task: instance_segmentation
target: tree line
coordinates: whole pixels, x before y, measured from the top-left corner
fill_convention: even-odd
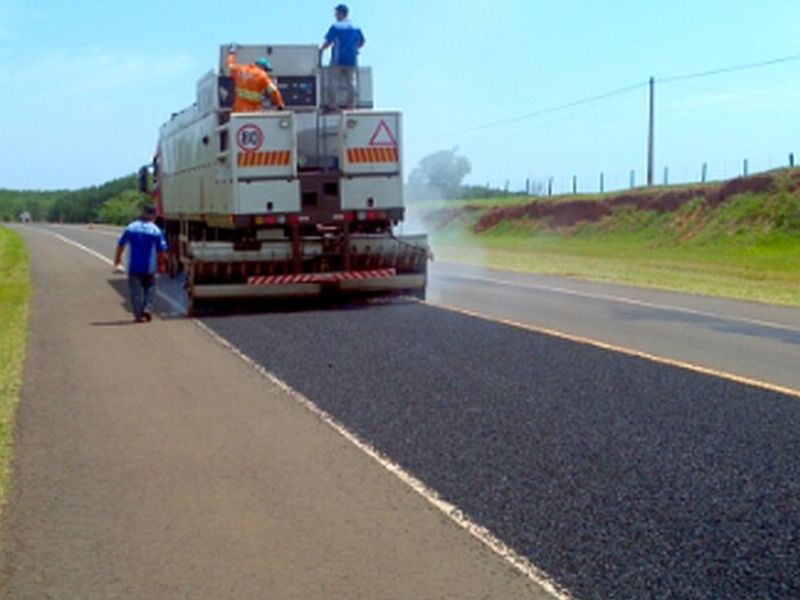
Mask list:
[[[17,221],[22,213],[28,213],[33,221],[76,223],[98,222],[121,225],[126,224],[138,216],[142,208],[149,200],[148,196],[138,191],[138,175],[131,174],[100,185],[74,190],[41,191],[0,189],[0,221],[6,222]],[[464,185],[463,180],[471,171],[471,164],[468,158],[459,154],[457,148],[435,152],[424,157],[409,175],[406,189],[409,200],[449,199],[494,197],[508,192],[488,186]]]
[[[0,189],[0,221],[6,222],[17,221],[22,213],[27,212],[34,221],[62,222],[69,223],[101,222],[112,224],[126,224],[135,218],[148,201],[148,196],[137,191],[138,181],[136,174],[131,174],[100,185],[74,190],[41,191]]]

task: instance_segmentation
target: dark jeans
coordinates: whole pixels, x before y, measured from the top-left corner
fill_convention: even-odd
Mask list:
[[[129,292],[133,310],[133,314],[136,319],[141,319],[145,313],[152,313],[156,290],[156,277],[154,274],[148,275],[143,275],[129,274]]]

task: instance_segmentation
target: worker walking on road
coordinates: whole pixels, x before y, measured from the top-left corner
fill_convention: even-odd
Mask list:
[[[119,239],[114,260],[115,271],[122,271],[122,257],[126,245],[130,247],[128,271],[129,291],[135,321],[138,323],[151,321],[156,289],[156,271],[164,271],[167,244],[162,232],[154,222],[158,213],[154,205],[147,205],[138,219],[128,225]]]
[[[330,76],[328,90],[328,105],[334,108],[337,103],[337,92],[344,87],[346,94],[345,108],[355,108],[357,96],[357,61],[358,53],[365,43],[364,35],[360,29],[352,24],[348,17],[350,11],[346,5],[340,4],[334,8],[336,21],[329,29],[325,37],[325,41],[319,50],[323,52],[332,46],[330,65]]]
[[[241,64],[236,62],[236,51],[234,45],[227,58],[227,66],[234,81],[235,93],[234,112],[258,112],[263,110],[263,102],[264,92],[268,93],[272,102],[278,110],[284,110],[286,105],[277,86],[269,75],[272,70],[271,62],[266,58],[259,58],[252,64]]]

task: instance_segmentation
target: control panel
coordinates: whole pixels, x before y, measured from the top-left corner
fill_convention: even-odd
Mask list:
[[[284,101],[289,108],[307,108],[312,109],[317,107],[317,80],[316,76],[279,76],[277,79],[277,85],[280,91]]]

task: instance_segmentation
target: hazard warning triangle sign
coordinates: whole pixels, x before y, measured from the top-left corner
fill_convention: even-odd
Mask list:
[[[382,119],[372,136],[369,142],[369,146],[385,146],[395,147],[398,145],[395,137],[386,121]]]

